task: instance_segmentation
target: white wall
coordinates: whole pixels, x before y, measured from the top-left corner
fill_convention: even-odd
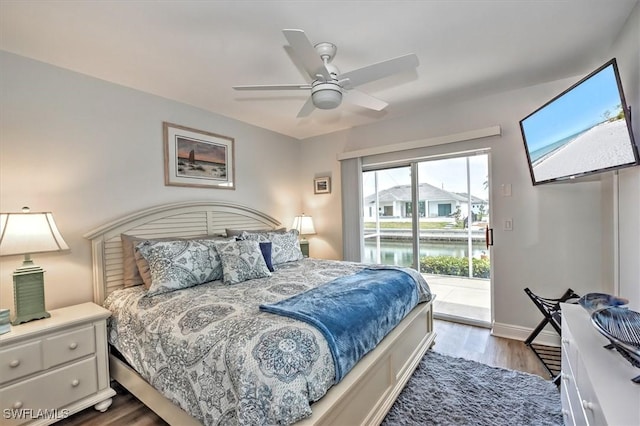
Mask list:
[[[0,51],[0,211],[19,211],[22,206],[30,206],[33,211],[52,211],[60,230],[71,249],[69,253],[45,253],[32,256],[45,270],[46,307],[50,309],[92,300],[90,243],[81,236],[99,225],[127,213],[165,203],[192,200],[225,200],[254,207],[276,218],[288,227],[301,207],[298,160],[300,153],[300,141],[179,103],[119,86],[11,54]],[[171,187],[164,185],[162,121],[170,122],[235,138],[236,170],[236,190]],[[13,309],[11,272],[21,264],[21,256],[0,257],[0,307]]]
[[[619,171],[619,176],[619,245],[620,256],[619,275],[620,295],[630,300],[629,308],[640,311],[640,166]],[[614,45],[612,53],[617,59],[627,103],[632,109],[632,125],[636,144],[640,146],[640,3],[638,3],[632,12]],[[609,227],[605,232],[611,233]],[[607,198],[606,203],[611,203]]]
[[[484,148],[491,148],[491,205],[495,242],[492,252],[495,322],[502,327],[503,334],[524,335],[539,322],[541,316],[522,290],[526,287],[543,296],[558,297],[569,287],[581,294],[607,290],[612,276],[610,235],[611,211],[611,177],[606,175],[580,180],[576,182],[533,187],[528,172],[523,144],[518,124],[521,119],[610,58],[594,58],[592,67],[579,76],[478,99],[452,104],[445,100],[425,106],[411,116],[305,140],[302,149],[302,181],[310,181],[319,170],[330,170],[333,174],[334,190],[330,197],[315,195],[308,187],[303,190],[304,210],[315,218],[317,234],[310,242],[316,257],[342,258],[339,162],[335,159],[338,153],[370,147],[431,138],[497,125],[502,127],[502,136],[435,147],[426,151],[434,153]],[[625,211],[620,220],[624,256],[621,269],[621,280],[628,282],[626,292],[636,305],[640,302],[640,252],[639,209],[640,167],[621,171],[621,210]],[[638,57],[638,6],[625,27],[615,47],[626,90],[633,93],[628,102],[638,106],[634,111],[636,139],[640,140]],[[500,184],[511,184],[513,196],[507,198],[500,195]],[[513,232],[502,231],[502,222],[508,218],[513,220]]]

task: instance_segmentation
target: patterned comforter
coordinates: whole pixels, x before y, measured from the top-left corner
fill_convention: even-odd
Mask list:
[[[311,415],[310,403],[320,399],[335,382],[335,373],[333,359],[325,339],[315,327],[293,319],[260,311],[259,304],[277,302],[345,275],[355,274],[368,266],[363,264],[306,258],[300,261],[278,265],[275,273],[269,278],[256,279],[229,286],[217,281],[169,293],[146,297],[142,286],[115,291],[107,299],[104,305],[114,313],[109,320],[109,343],[115,347],[145,380],[176,404],[206,425],[239,424],[247,425],[270,424],[290,424]]]

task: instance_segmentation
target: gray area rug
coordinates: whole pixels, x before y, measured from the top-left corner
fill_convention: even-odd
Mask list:
[[[545,380],[539,376],[506,369],[493,367],[473,361],[448,356],[432,351],[428,351],[381,425],[387,426],[404,425],[485,425],[490,426],[507,425],[511,426],[528,425],[563,425],[559,389],[550,381]]]

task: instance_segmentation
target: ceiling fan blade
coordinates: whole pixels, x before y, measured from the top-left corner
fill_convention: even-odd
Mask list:
[[[388,103],[365,93],[357,90],[351,90],[346,92],[345,98],[348,102],[373,110],[380,111],[387,107]]]
[[[333,79],[325,66],[322,60],[309,40],[303,30],[295,29],[284,29],[283,32],[292,49],[296,54],[304,68],[311,77],[314,80],[318,79],[317,75],[321,75],[327,80]]]
[[[311,97],[309,97],[297,115],[298,119],[299,118],[305,117],[311,114],[315,108]]]
[[[311,89],[311,85],[307,84],[284,84],[282,85],[249,85],[233,86],[233,89],[238,90],[306,90]]]
[[[418,66],[419,62],[418,57],[414,54],[409,54],[374,64],[348,72],[344,73],[339,76],[339,81],[349,80],[343,83],[345,88],[353,87],[373,81],[398,73],[410,70]]]

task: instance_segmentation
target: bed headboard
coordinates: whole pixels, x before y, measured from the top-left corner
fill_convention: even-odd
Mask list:
[[[225,234],[225,228],[242,229],[267,229],[280,226],[280,222],[270,216],[248,207],[232,203],[208,201],[198,201],[168,204],[154,207],[129,214],[88,232],[83,236],[91,241],[92,249],[94,302],[101,305],[106,297],[113,291],[123,287],[123,255],[120,234],[126,234],[143,238],[176,237],[192,237]]]

